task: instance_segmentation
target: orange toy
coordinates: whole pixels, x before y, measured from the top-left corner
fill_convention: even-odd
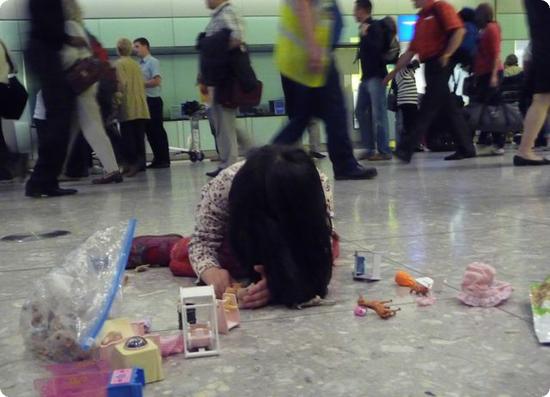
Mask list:
[[[374,311],[378,314],[380,318],[384,319],[388,319],[396,315],[397,312],[401,310],[400,308],[395,309],[391,309],[388,303],[392,303],[392,300],[386,301],[367,301],[364,297],[360,296],[358,300],[358,305],[362,307],[368,308]]]
[[[428,295],[429,289],[423,285],[419,284],[414,278],[413,276],[404,271],[398,271],[395,276],[395,282],[400,286],[407,287],[411,289],[411,293],[415,293],[419,295]]]

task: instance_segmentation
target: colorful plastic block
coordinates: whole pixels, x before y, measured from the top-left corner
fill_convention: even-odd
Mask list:
[[[145,376],[145,382],[148,383],[156,382],[164,379],[161,356],[159,347],[153,342],[142,337],[132,337],[123,344],[116,345],[112,355],[111,362],[114,369],[123,369],[135,367],[143,369]]]
[[[121,369],[113,371],[110,380],[109,385],[107,389],[108,393],[107,397],[142,397],[142,390],[145,383],[145,377],[143,369],[139,368],[135,368],[131,369]]]

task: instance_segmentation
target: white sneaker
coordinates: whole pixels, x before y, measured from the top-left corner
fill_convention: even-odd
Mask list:
[[[492,153],[493,155],[500,156],[505,154],[505,152],[504,148],[495,148],[497,147],[493,148]]]

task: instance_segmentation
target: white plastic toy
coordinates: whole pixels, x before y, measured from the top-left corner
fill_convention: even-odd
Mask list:
[[[213,286],[180,288],[180,296],[182,309],[182,320],[184,343],[184,357],[191,358],[219,355],[219,337],[217,313],[217,302]]]
[[[381,276],[380,272],[382,256],[378,253],[362,251],[355,251],[355,261],[353,273],[353,279],[358,280],[377,281],[381,280]]]

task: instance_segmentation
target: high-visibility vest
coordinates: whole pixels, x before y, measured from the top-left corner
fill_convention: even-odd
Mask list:
[[[325,85],[330,61],[330,57],[333,17],[330,8],[334,4],[334,0],[313,0],[315,25],[315,38],[317,43],[323,51],[322,61],[324,66],[320,73],[312,73],[309,68],[309,59],[305,37],[295,6],[296,0],[284,0],[281,7],[279,32],[275,50],[275,61],[282,75],[292,80],[309,87],[321,87]]]

